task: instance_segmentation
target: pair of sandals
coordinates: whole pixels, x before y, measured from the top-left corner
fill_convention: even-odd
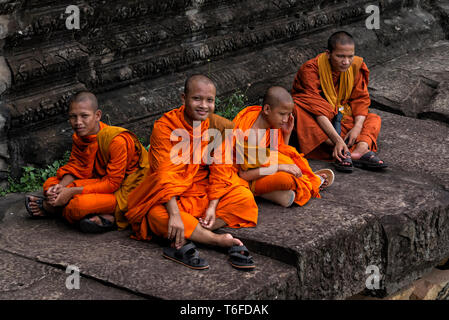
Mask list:
[[[100,215],[95,215],[91,214],[82,219],[79,224],[81,231],[88,233],[101,233],[114,230],[116,227],[114,222],[112,222]],[[25,196],[25,207],[31,218],[38,219],[54,217],[54,215],[47,212],[44,208],[43,203],[46,199],[45,197],[33,195],[37,200],[32,201],[29,196]],[[44,215],[34,215],[34,214],[30,206],[30,202],[35,202],[43,214]],[[101,225],[98,224],[90,220],[93,216],[98,216],[101,221]]]
[[[363,155],[360,159],[356,160],[352,160],[350,151],[345,153],[347,157],[341,161],[337,161],[333,163],[337,171],[348,173],[353,172],[353,168],[356,167],[364,169],[373,170],[377,170],[389,167],[387,164],[378,158],[376,154],[372,151],[369,151]]]
[[[163,257],[174,261],[192,269],[197,270],[201,270],[208,269],[209,265],[205,259],[199,257],[199,254],[193,242],[187,242],[182,248],[178,249],[167,247],[163,249]],[[254,269],[255,265],[252,256],[250,256],[247,248],[243,245],[244,246],[233,246],[228,250],[230,264],[235,268],[243,270],[247,270]]]

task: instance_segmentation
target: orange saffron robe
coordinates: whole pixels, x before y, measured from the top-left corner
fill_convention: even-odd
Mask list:
[[[296,194],[295,203],[301,206],[307,203],[313,197],[320,198],[319,189],[321,181],[319,177],[314,174],[303,154],[299,154],[294,147],[285,144],[281,129],[278,129],[278,148],[277,146],[278,155],[277,164],[296,164],[301,170],[303,175],[298,178],[287,172],[279,171],[273,174],[265,176],[251,182],[251,189],[256,196],[261,194],[279,190],[294,190]],[[257,119],[262,109],[262,106],[251,106],[244,109],[234,118],[235,130],[239,129],[244,132],[252,127]],[[270,146],[270,128],[265,133],[263,148],[269,148],[269,152],[271,156],[276,150]],[[244,170],[260,167],[267,167],[276,164],[268,162],[264,164],[260,164],[259,159],[255,165],[246,165],[246,163],[239,166]],[[247,146],[246,140],[244,145]]]
[[[110,126],[100,123],[100,130],[96,136],[80,137],[74,134],[73,139],[72,153],[68,163],[59,169],[56,177],[51,177],[44,184],[44,193],[51,186],[60,182],[65,174],[72,174],[76,179],[66,187],[83,187],[83,192],[73,197],[63,209],[62,214],[71,224],[82,219],[89,214],[114,214],[119,228],[126,228],[126,222],[122,216],[127,207],[127,195],[143,176],[148,168],[147,159],[147,153],[134,134],[123,128]]]
[[[331,147],[322,144],[329,138],[317,122],[315,117],[325,115],[331,122],[338,111],[327,101],[322,89],[319,75],[318,60],[321,54],[302,65],[297,74],[293,84],[292,93],[295,103],[295,124],[300,150],[308,158],[330,160],[331,156]],[[354,118],[357,116],[366,116],[362,130],[355,143],[365,141],[371,150],[377,152],[377,140],[381,125],[381,118],[377,115],[369,112],[369,107],[371,103],[368,90],[369,74],[369,70],[361,57],[354,57],[353,65],[356,73],[351,95],[348,101],[342,101],[342,104],[348,103],[352,112],[352,116],[344,115],[341,124],[342,129],[341,134],[342,138],[354,127]],[[335,91],[339,93],[340,73],[332,71],[332,79],[335,87]],[[360,67],[354,65],[358,62]],[[355,145],[349,150],[353,151]]]
[[[155,122],[150,141],[149,158],[150,168],[143,182],[129,194],[129,209],[125,216],[132,226],[136,239],[143,240],[150,240],[153,234],[167,238],[169,214],[164,206],[172,197],[176,197],[184,227],[184,235],[188,240],[198,224],[198,218],[203,216],[211,200],[220,199],[216,210],[216,217],[226,222],[227,226],[232,228],[247,227],[254,227],[257,223],[258,209],[251,191],[243,185],[233,165],[219,164],[206,164],[202,161],[194,161],[194,151],[199,149],[202,155],[209,142],[201,138],[209,128],[210,122],[209,118],[201,123],[201,136],[194,136],[194,131],[184,118],[184,105],[165,114]],[[176,138],[173,142],[170,138],[172,133],[178,129],[183,129],[187,135],[185,140],[189,142],[188,157],[185,162],[177,161],[169,154],[180,142]]]

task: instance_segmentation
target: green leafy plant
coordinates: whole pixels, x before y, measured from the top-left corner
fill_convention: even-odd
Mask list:
[[[50,177],[55,176],[58,169],[62,166],[67,163],[70,157],[70,151],[66,151],[63,157],[63,159],[54,161],[53,163],[49,165],[45,168],[36,168],[32,166],[28,166],[22,167],[22,175],[19,179],[15,179],[10,176],[8,178],[8,187],[5,189],[0,187],[0,196],[4,196],[9,193],[24,192],[32,192],[40,190],[44,182]]]
[[[234,118],[242,109],[246,107],[246,103],[248,102],[248,98],[246,94],[246,89],[243,93],[239,88],[234,93],[229,96],[222,98],[217,97],[215,104],[215,113],[232,121]]]

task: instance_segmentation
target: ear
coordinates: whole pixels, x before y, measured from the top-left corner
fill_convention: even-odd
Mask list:
[[[184,92],[182,92],[180,97],[183,105],[185,105],[186,96]]]
[[[99,120],[100,122],[102,115],[102,111],[99,109],[98,108],[95,112],[95,116],[98,122]]]
[[[327,49],[325,50],[327,51],[325,51],[327,55],[328,59],[330,59],[331,52]]]
[[[266,114],[270,113],[271,111],[271,106],[269,104],[265,104],[262,109],[262,111]]]

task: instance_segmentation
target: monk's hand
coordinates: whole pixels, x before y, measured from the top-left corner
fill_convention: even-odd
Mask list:
[[[286,135],[290,136],[290,135],[294,128],[294,118],[293,114],[290,113],[289,117],[287,122],[281,126],[282,134],[283,132],[284,136]]]
[[[73,197],[76,194],[81,192],[79,192],[79,188],[71,188],[63,187],[61,191],[58,193],[56,197],[48,201],[50,205],[58,207],[59,206],[63,206],[67,204]]]
[[[215,209],[214,207],[210,207],[205,211],[204,218],[200,218],[199,221],[200,224],[203,228],[211,230],[211,229],[215,222]]]
[[[61,192],[64,187],[60,184],[58,184],[51,186],[48,190],[47,189],[46,196],[50,198],[54,198]]]
[[[168,239],[173,241],[176,249],[180,249],[184,240],[184,226],[183,222],[179,213],[172,213],[169,218],[168,225]]]
[[[239,170],[239,174],[238,172],[239,177],[243,179],[244,180],[248,181],[247,172],[248,171],[242,170],[240,167]]]
[[[282,164],[278,166],[278,171],[283,171],[291,174],[295,176],[296,177],[300,177],[302,176],[302,172],[300,168],[295,164]]]
[[[347,146],[343,140],[344,139],[339,139],[335,145],[334,148],[333,153],[333,157],[339,161],[340,162],[347,158],[346,153],[349,152],[348,146]]]
[[[361,132],[361,127],[358,126],[354,126],[346,135],[344,139],[346,142],[347,140],[347,145],[350,149],[353,146]]]

